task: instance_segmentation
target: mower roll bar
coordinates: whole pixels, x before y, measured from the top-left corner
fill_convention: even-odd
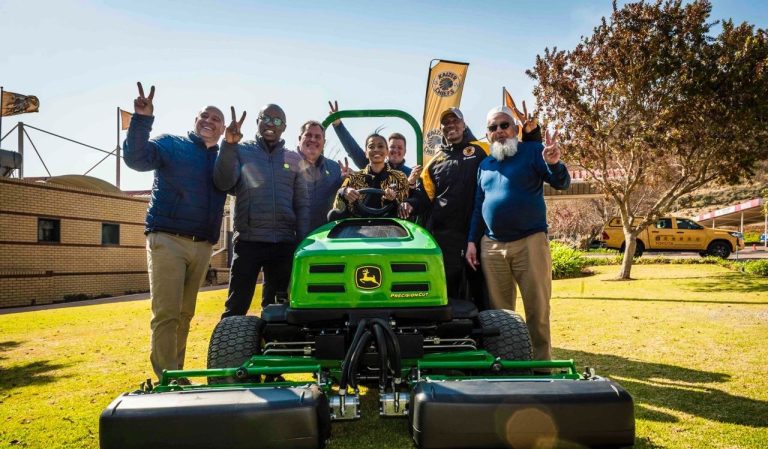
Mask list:
[[[413,129],[416,136],[416,149],[417,165],[422,165],[423,141],[423,134],[420,126],[416,120],[409,114],[403,111],[394,109],[376,109],[372,110],[350,110],[338,111],[330,115],[322,122],[322,126],[326,129],[336,120],[346,118],[364,118],[387,117],[397,117],[402,119],[409,123]]]

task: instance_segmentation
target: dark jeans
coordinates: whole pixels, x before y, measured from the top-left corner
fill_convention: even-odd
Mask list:
[[[479,266],[475,271],[467,265],[464,255],[467,244],[466,235],[453,231],[433,231],[433,236],[440,247],[443,253],[447,292],[448,298],[468,300],[472,301],[480,311],[488,308],[488,301],[487,294],[484,284],[484,277]]]
[[[264,277],[261,306],[263,307],[275,302],[275,295],[280,292],[286,292],[289,284],[292,266],[293,253],[296,247],[295,243],[284,242],[276,243],[239,241],[234,244],[234,255],[231,268],[229,290],[224,312],[222,318],[238,315],[246,315],[251,304],[259,272],[263,269]]]

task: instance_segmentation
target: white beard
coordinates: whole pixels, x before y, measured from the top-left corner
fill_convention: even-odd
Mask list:
[[[511,157],[515,155],[517,151],[518,143],[517,137],[509,139],[504,143],[496,142],[491,143],[491,154],[496,160],[501,161],[507,157]]]

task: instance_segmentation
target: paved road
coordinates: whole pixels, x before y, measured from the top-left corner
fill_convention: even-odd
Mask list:
[[[758,246],[753,250],[752,245],[737,253],[733,253],[729,256],[728,260],[763,259],[768,259],[768,251],[762,246]],[[660,256],[672,258],[697,258],[702,257],[696,252],[654,252],[646,251],[643,256],[656,257]],[[614,253],[596,253],[588,254],[588,257],[609,257],[618,253],[618,251]]]
[[[29,306],[9,308],[0,308],[0,315],[15,313],[29,312],[41,310],[64,308],[91,305],[122,302],[149,299],[149,292],[130,295],[118,296],[80,301],[66,302],[34,306]],[[224,289],[228,288],[227,284],[203,287],[199,291],[204,291]]]

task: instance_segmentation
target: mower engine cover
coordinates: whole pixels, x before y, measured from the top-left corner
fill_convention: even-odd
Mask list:
[[[447,291],[441,250],[432,237],[425,229],[413,223],[398,219],[378,218],[374,219],[349,219],[330,223],[318,228],[300,243],[295,253],[289,295],[291,309],[336,309],[437,307],[447,305]]]

